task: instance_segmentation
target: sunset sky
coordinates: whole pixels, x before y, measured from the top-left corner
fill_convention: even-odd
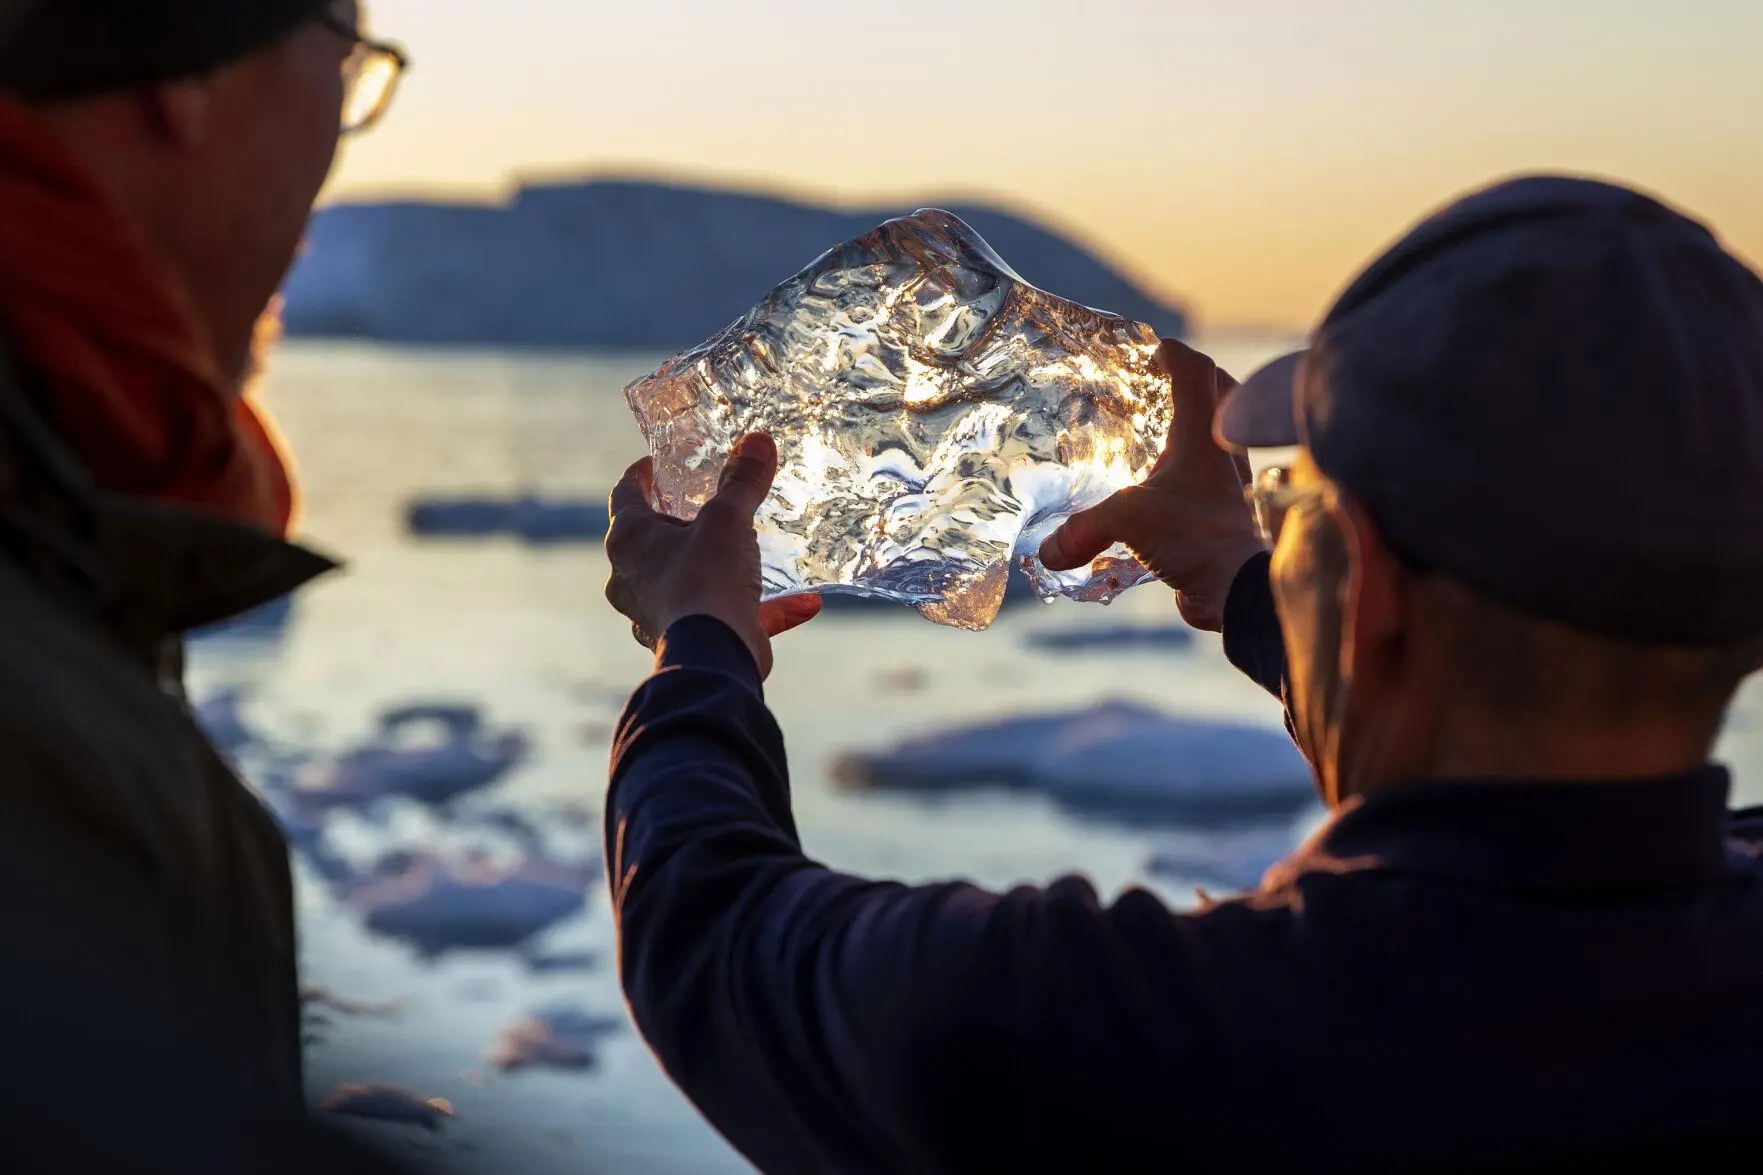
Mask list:
[[[1160,293],[1188,300],[1208,325],[1306,325],[1366,257],[1417,215],[1460,190],[1512,170],[1559,169],[1613,175],[1658,191],[1706,219],[1755,263],[1763,256],[1763,0],[740,0],[374,0],[375,31],[406,44],[416,63],[386,123],[351,146],[331,189],[332,199],[419,194],[492,199],[519,177],[608,173],[702,180],[850,204],[984,198],[1037,216],[1083,239]]]

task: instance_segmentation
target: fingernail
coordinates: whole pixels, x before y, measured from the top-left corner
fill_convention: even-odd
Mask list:
[[[776,445],[770,437],[763,434],[754,434],[745,437],[736,445],[733,455],[736,459],[759,462],[773,460],[776,456]]]

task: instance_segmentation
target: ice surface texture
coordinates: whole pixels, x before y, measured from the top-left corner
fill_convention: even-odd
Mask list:
[[[1159,341],[1152,328],[1050,296],[1016,275],[969,226],[947,212],[923,209],[834,249],[772,292],[749,315],[625,389],[655,459],[656,508],[689,520],[708,498],[733,444],[748,431],[768,431],[780,447],[780,475],[758,518],[766,599],[818,590],[899,599],[938,623],[978,631],[997,617],[1013,562],[1019,562],[1041,596],[1104,602],[1151,577],[1123,548],[1106,553],[1089,569],[1054,574],[1032,557],[1042,539],[1064,519],[1147,475],[1166,440],[1172,408],[1168,381],[1152,366]]]

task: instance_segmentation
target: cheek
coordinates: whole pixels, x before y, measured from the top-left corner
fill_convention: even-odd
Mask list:
[[[1339,611],[1331,591],[1325,589],[1329,581],[1315,559],[1314,549],[1296,526],[1284,527],[1272,558],[1270,581],[1286,644],[1292,708],[1301,726],[1314,716],[1320,718],[1328,713],[1328,698],[1338,677]]]
[[[302,55],[290,84],[286,114],[289,154],[298,156],[290,163],[300,171],[299,181],[309,190],[308,204],[315,198],[334,162],[339,143],[339,129],[345,95],[340,62],[329,46]]]
[[[1315,642],[1316,607],[1313,570],[1300,543],[1294,541],[1290,529],[1282,529],[1274,550],[1270,566],[1270,578],[1273,596],[1286,645],[1289,674],[1295,696],[1304,693],[1303,685],[1313,674],[1311,655]]]
[[[252,209],[252,234],[265,251],[264,261],[286,265],[303,235],[310,212],[330,171],[336,155],[342,98],[341,72],[335,54],[323,45],[307,52],[286,54],[273,78],[273,95],[257,107],[262,115],[253,128],[250,166],[244,169],[239,205]]]

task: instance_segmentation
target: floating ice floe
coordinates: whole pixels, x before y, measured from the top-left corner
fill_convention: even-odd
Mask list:
[[[468,497],[433,497],[416,500],[407,508],[407,528],[413,535],[435,538],[472,538],[509,537],[531,544],[596,543],[604,538],[610,526],[606,498],[588,500],[548,499],[528,495],[512,499]]]
[[[524,960],[526,971],[535,975],[595,971],[601,964],[601,955],[591,951],[536,953],[528,954]]]
[[[546,846],[546,838],[536,822],[524,812],[513,808],[499,808],[473,814],[469,819],[474,823],[503,833],[529,852],[544,853]]]
[[[441,1129],[445,1119],[455,1116],[453,1108],[445,1098],[424,1098],[400,1087],[376,1084],[347,1084],[339,1087],[318,1104],[318,1109],[325,1113],[420,1127],[436,1133]]]
[[[950,730],[906,741],[889,751],[848,755],[834,765],[835,780],[847,788],[943,794],[994,787],[1043,794],[1073,816],[1138,824],[1149,822],[1235,821],[1293,816],[1316,800],[1309,767],[1285,734],[1258,727],[1175,717],[1131,703],[1109,702],[1084,710],[1029,715]]]
[[[335,1025],[331,1013],[349,1016],[392,1020],[401,1016],[404,1006],[400,1003],[376,1004],[350,1000],[318,987],[306,987],[301,990],[300,997],[302,1010],[303,1044],[309,1047],[328,1043],[327,1033]]]
[[[382,716],[377,737],[327,765],[311,767],[295,782],[295,798],[308,809],[368,806],[381,799],[398,796],[433,806],[443,806],[467,794],[489,787],[526,759],[531,747],[527,734],[514,728],[496,732],[485,730],[481,713],[472,706],[417,706],[390,711]],[[440,734],[439,741],[415,742],[411,737],[426,729]]]
[[[508,950],[522,948],[551,927],[583,913],[589,891],[602,875],[598,862],[575,864],[535,858],[512,864],[497,863],[485,854],[470,853],[455,861],[434,854],[394,853],[345,888],[344,903],[360,915],[369,933],[409,944],[428,960],[459,950]]]
[[[598,1046],[603,1038],[620,1032],[625,1027],[623,1019],[592,1015],[570,1007],[554,1007],[533,1013],[506,1029],[488,1051],[488,1061],[504,1074],[532,1067],[580,1071],[594,1068],[599,1061]]]
[[[1153,877],[1203,889],[1235,893],[1257,889],[1268,870],[1292,854],[1303,840],[1298,825],[1289,822],[1239,830],[1191,834],[1159,844],[1146,864],[1146,871]]]
[[[1059,654],[1077,654],[1095,652],[1164,652],[1189,648],[1194,642],[1193,630],[1181,625],[1149,626],[1123,626],[1034,631],[1024,636],[1024,644],[1038,651]]]

